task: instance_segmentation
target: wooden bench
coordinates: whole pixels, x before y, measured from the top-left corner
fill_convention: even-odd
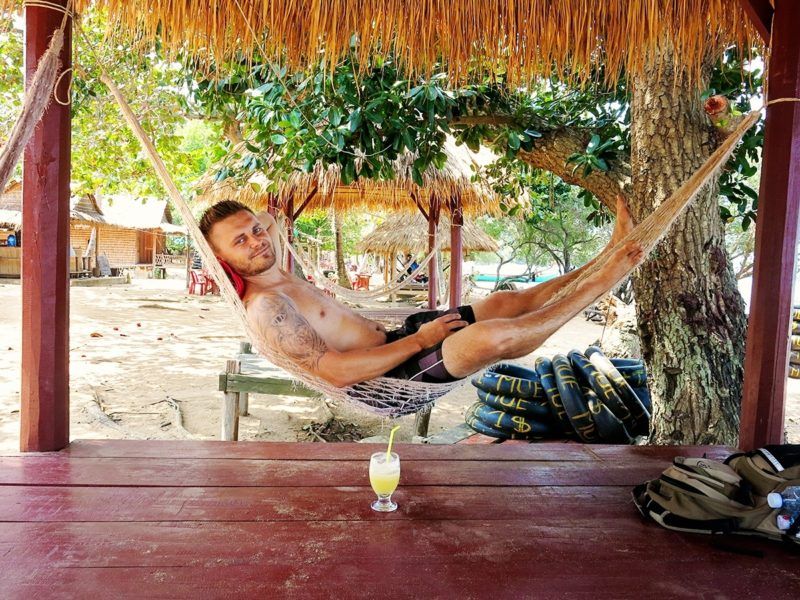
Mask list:
[[[221,441],[238,441],[238,424],[239,416],[246,416],[248,412],[249,393],[302,397],[321,397],[320,393],[305,387],[297,382],[289,373],[273,365],[259,355],[253,353],[250,342],[241,342],[239,354],[233,359],[227,361],[225,372],[219,374],[219,389],[224,395],[222,408]]]
[[[221,441],[238,441],[238,417],[248,415],[249,393],[257,393],[275,395],[301,397],[323,397],[318,391],[306,387],[296,381],[290,374],[271,363],[259,355],[252,352],[252,345],[248,342],[241,342],[239,352],[235,358],[227,361],[225,372],[219,374],[219,389],[223,394],[221,429]],[[415,415],[415,431],[417,436],[426,438],[430,419],[432,405],[428,405]]]

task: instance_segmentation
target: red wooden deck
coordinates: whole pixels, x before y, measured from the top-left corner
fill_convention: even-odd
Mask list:
[[[308,444],[128,441],[79,441],[58,453],[0,457],[0,594],[3,598],[104,597],[435,598],[609,597],[800,598],[800,556],[770,542],[737,537],[729,544],[763,551],[764,558],[732,553],[713,546],[711,537],[670,532],[641,520],[630,500],[630,487],[659,474],[674,455],[727,455],[719,448],[612,447],[571,444],[504,444],[444,446],[400,445],[402,472],[396,514],[376,514],[368,506],[373,497],[367,481],[368,456],[376,447],[362,444]]]

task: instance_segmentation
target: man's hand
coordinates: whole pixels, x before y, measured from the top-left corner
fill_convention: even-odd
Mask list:
[[[432,347],[441,342],[449,336],[457,329],[465,327],[469,324],[467,321],[462,320],[460,314],[456,313],[454,314],[447,314],[421,325],[415,336],[420,345],[423,349]]]

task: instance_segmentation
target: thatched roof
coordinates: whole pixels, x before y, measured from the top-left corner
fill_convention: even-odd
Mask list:
[[[381,254],[402,252],[419,253],[428,253],[428,223],[421,214],[402,214],[394,215],[388,218],[358,244],[360,252],[377,253]],[[462,242],[464,252],[473,251],[494,251],[499,248],[495,241],[470,220],[465,220],[462,229]],[[440,221],[436,236],[444,237],[445,242],[442,248],[446,251],[450,251],[450,222],[448,218],[443,216]]]
[[[324,167],[319,163],[311,173],[297,171],[278,184],[277,195],[266,192],[268,182],[260,173],[252,177],[247,184],[238,187],[232,180],[214,181],[210,173],[198,183],[197,206],[207,206],[224,199],[235,199],[255,209],[266,208],[270,196],[277,196],[279,207],[292,198],[296,209],[313,192],[312,198],[305,210],[333,208],[338,211],[362,210],[419,212],[412,197],[412,193],[426,209],[430,206],[431,196],[436,196],[444,204],[452,198],[460,198],[465,215],[496,214],[499,210],[500,197],[485,183],[472,180],[477,168],[490,164],[498,157],[484,147],[476,154],[463,145],[457,146],[452,138],[446,141],[444,148],[447,159],[442,169],[431,166],[423,174],[423,186],[418,186],[412,179],[411,171],[414,155],[407,152],[400,156],[395,163],[396,178],[392,180],[361,179],[350,185],[341,184],[339,165]]]
[[[358,51],[364,63],[375,50],[395,45],[401,60],[412,72],[423,73],[441,61],[458,77],[481,76],[502,70],[510,79],[522,81],[539,74],[564,73],[576,80],[589,80],[596,66],[604,65],[608,79],[641,72],[643,57],[663,39],[669,40],[680,59],[678,67],[696,76],[706,55],[734,43],[744,50],[760,42],[738,2],[731,0],[515,0],[477,2],[473,0],[337,0],[323,3],[317,0],[228,0],[202,1],[128,0],[75,0],[79,11],[92,4],[109,9],[108,33],[154,40],[158,35],[168,49],[186,48],[206,63],[257,52],[299,67],[318,60],[323,49],[332,65],[349,52],[353,33],[360,39]],[[0,5],[16,4],[19,0],[0,0]]]
[[[97,196],[93,195],[73,196],[70,200],[70,220],[109,225],[120,228],[150,230],[159,230],[169,234],[186,234],[185,227],[171,223],[171,216],[167,201],[153,198],[143,199],[123,194],[111,196]],[[11,193],[10,187],[0,198],[0,228],[8,228],[19,229],[22,225],[22,214],[21,195]]]

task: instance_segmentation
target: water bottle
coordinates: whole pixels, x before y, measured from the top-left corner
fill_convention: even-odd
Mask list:
[[[777,525],[780,530],[784,531],[789,529],[794,521],[800,516],[800,486],[791,486],[786,488],[781,492],[772,492],[768,494],[767,499],[768,505],[774,509],[782,509],[777,517]]]

